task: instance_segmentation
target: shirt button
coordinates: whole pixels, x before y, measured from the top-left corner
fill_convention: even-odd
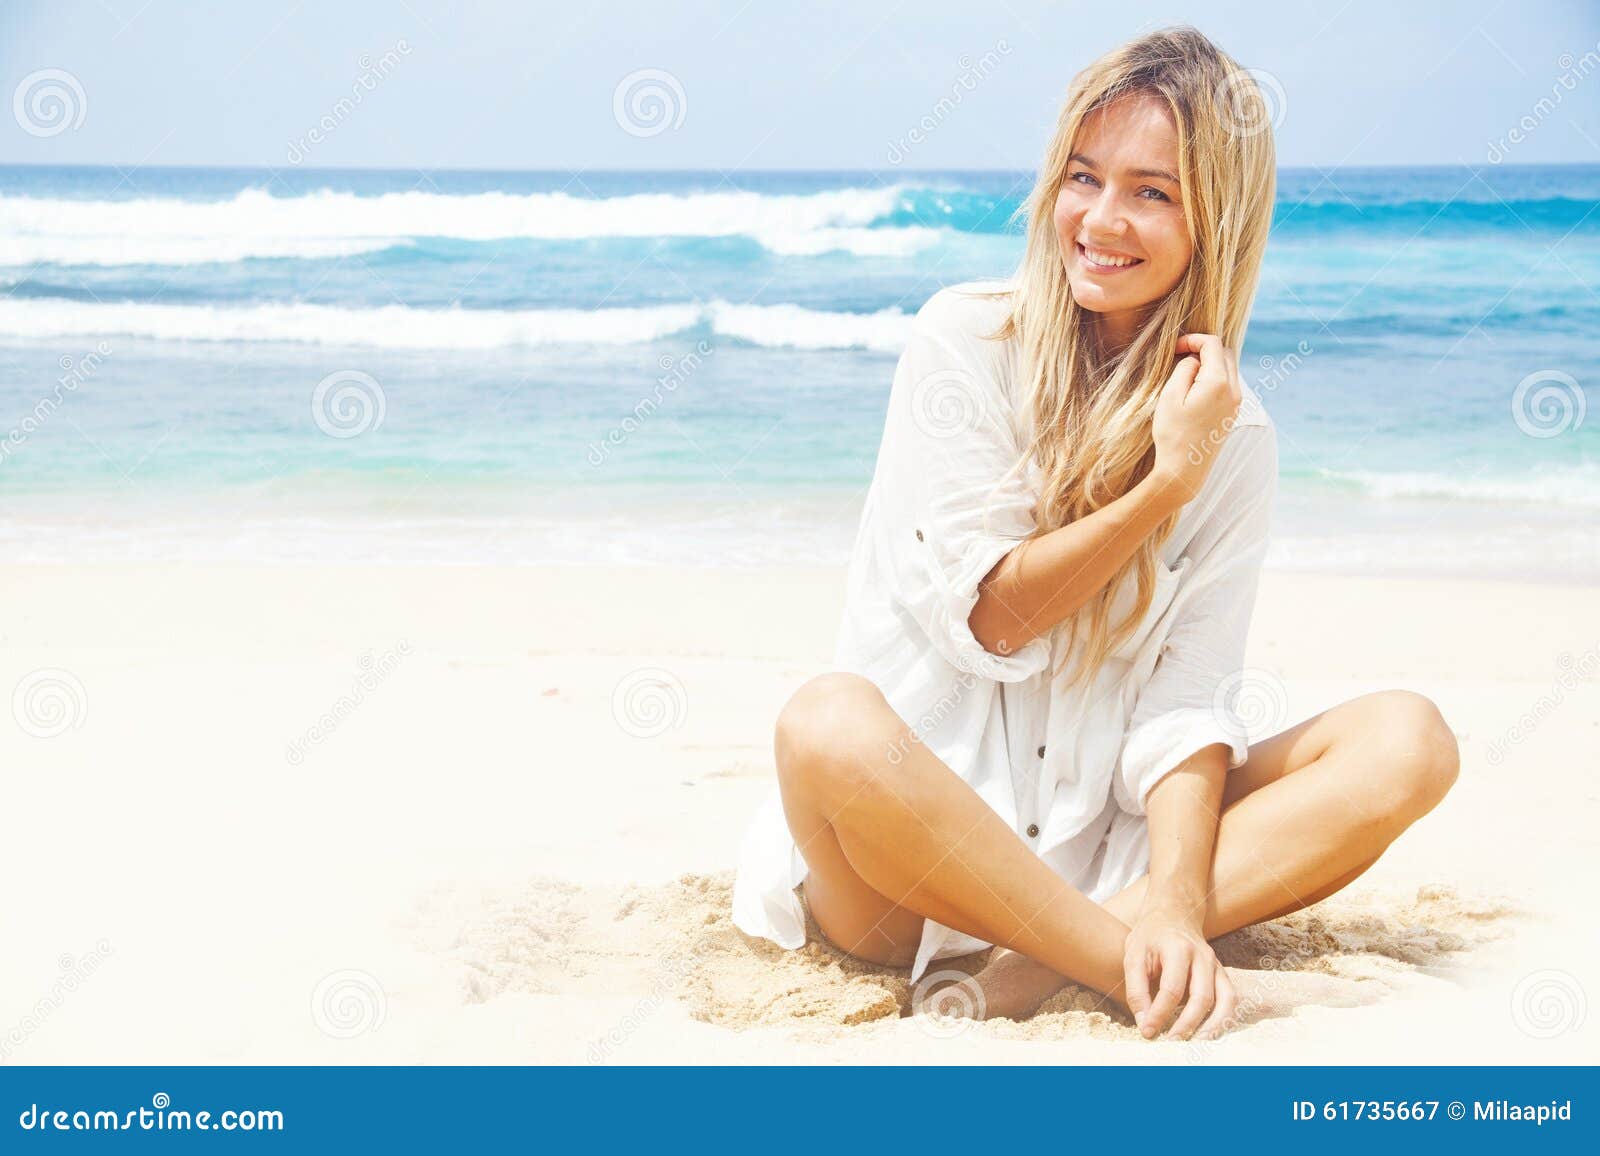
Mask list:
[[[916,539],[920,542],[924,540],[924,536],[923,532],[918,528],[915,532]]]
[[[1038,747],[1037,754],[1039,758],[1043,758],[1045,755],[1046,749],[1045,745],[1041,745]]]
[[[1035,838],[1040,834],[1040,829],[1037,824],[1030,824],[1027,829],[1027,835],[1031,838]]]

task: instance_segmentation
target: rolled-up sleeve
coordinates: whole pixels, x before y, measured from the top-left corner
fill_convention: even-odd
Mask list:
[[[1000,344],[975,331],[975,320],[995,317],[995,311],[945,289],[920,310],[895,372],[877,470],[878,501],[885,502],[887,542],[880,543],[896,605],[916,621],[940,655],[954,666],[997,681],[1019,681],[1040,672],[1050,661],[1049,637],[1037,637],[1007,654],[990,653],[974,636],[968,623],[983,579],[1006,554],[1035,533],[1035,494],[1026,472],[1015,468],[1023,450],[1003,376],[1007,364]]]
[[[1140,690],[1129,721],[1115,785],[1119,807],[1134,814],[1144,814],[1148,793],[1164,777],[1197,752],[1215,743],[1227,746],[1229,769],[1242,765],[1247,756],[1247,733],[1235,710],[1233,690],[1242,678],[1246,639],[1268,541],[1268,530],[1277,481],[1277,451],[1274,427],[1265,422],[1236,429],[1225,442],[1193,512],[1199,524],[1185,552],[1190,559],[1187,592],[1148,681]]]

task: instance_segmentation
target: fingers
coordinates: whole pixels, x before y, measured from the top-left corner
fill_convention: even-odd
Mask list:
[[[1183,357],[1175,366],[1158,400],[1158,404],[1172,404],[1181,405],[1189,391],[1194,384],[1200,370],[1200,360],[1193,355]]]
[[[1176,344],[1177,352],[1197,355],[1201,363],[1196,385],[1213,385],[1222,387],[1224,395],[1235,405],[1239,404],[1241,391],[1236,352],[1224,345],[1219,335],[1202,333],[1182,334]]]
[[[1192,954],[1192,950],[1185,944],[1168,946],[1163,952],[1160,960],[1161,972],[1160,987],[1140,1024],[1141,1032],[1148,1040],[1166,1029],[1181,1003],[1188,984]]]
[[[1217,967],[1215,975],[1216,999],[1214,1009],[1197,1033],[1200,1039],[1215,1039],[1235,1024],[1235,1018],[1238,1007],[1238,998],[1231,980],[1225,968]]]
[[[1227,351],[1219,335],[1204,333],[1182,334],[1177,341],[1176,348],[1179,353],[1188,353],[1198,355],[1207,368],[1220,372],[1227,372],[1225,367]]]
[[[1143,1019],[1151,1004],[1148,961],[1143,948],[1130,943],[1130,949],[1125,955],[1124,963],[1126,998],[1129,1009],[1134,1015],[1136,1025],[1142,1028]]]
[[[1185,402],[1190,405],[1215,405],[1220,409],[1226,410],[1226,417],[1235,416],[1242,399],[1241,391],[1237,382],[1227,377],[1207,379],[1202,376],[1195,384]]]
[[[1213,1013],[1217,1000],[1216,989],[1217,967],[1214,959],[1207,953],[1197,952],[1193,963],[1190,980],[1188,998],[1181,1014],[1168,1034],[1174,1038],[1184,1040],[1191,1038]]]

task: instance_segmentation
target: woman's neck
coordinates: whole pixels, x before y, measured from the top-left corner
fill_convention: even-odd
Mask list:
[[[1096,328],[1101,352],[1106,359],[1119,358],[1135,340],[1144,321],[1142,311],[1098,315]]]

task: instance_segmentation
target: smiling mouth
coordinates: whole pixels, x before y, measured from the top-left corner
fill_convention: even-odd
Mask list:
[[[1081,243],[1076,243],[1076,249],[1082,263],[1092,271],[1109,273],[1118,272],[1133,268],[1143,263],[1143,259],[1132,258],[1101,254],[1098,259]]]

